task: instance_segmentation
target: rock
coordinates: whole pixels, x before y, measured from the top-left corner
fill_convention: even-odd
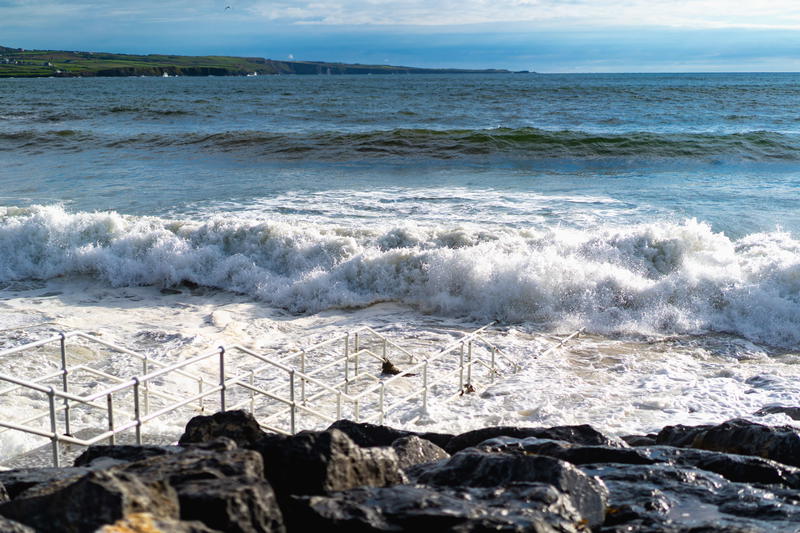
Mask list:
[[[589,445],[602,445],[620,447],[628,446],[622,440],[608,437],[597,431],[588,425],[580,425],[576,426],[563,426],[548,428],[494,427],[480,429],[464,433],[454,437],[443,447],[448,453],[452,454],[492,438],[503,436],[518,438],[536,437],[542,439],[550,439]]]
[[[180,505],[180,519],[185,520],[199,520],[210,528],[234,532],[284,532],[283,517],[272,488],[265,480],[262,457],[258,452],[228,447],[234,445],[230,439],[219,439],[211,443],[218,450],[191,448],[179,454],[157,456],[141,461],[124,465],[116,468],[145,480],[165,479],[176,491]]]
[[[93,445],[86,449],[81,455],[77,457],[73,463],[75,467],[86,466],[91,466],[98,463],[102,460],[110,460],[103,463],[105,465],[117,464],[133,462],[155,456],[182,452],[186,449],[176,446],[125,445]]]
[[[400,430],[385,426],[366,423],[358,423],[350,420],[342,419],[333,423],[328,429],[337,429],[347,434],[358,446],[365,447],[390,446],[396,440],[400,438],[414,435],[432,442],[443,449],[454,436],[450,434],[432,433],[416,433],[408,431]]]
[[[41,485],[48,485],[58,481],[76,479],[88,473],[91,469],[83,467],[69,467],[61,468],[50,467],[46,468],[29,468],[0,471],[0,482],[5,488],[8,497],[12,500],[28,489]]]
[[[560,459],[575,465],[602,463],[650,464],[658,462],[650,458],[642,451],[635,449],[596,445],[582,445],[561,441],[531,437],[523,439],[518,439],[507,437],[499,437],[482,443],[477,447],[488,451],[508,452],[521,451],[527,453],[532,453]]]
[[[6,490],[5,486],[1,483],[0,484],[0,503],[2,503],[10,500],[9,494]]]
[[[656,444],[656,434],[649,434],[645,435],[628,435],[619,437],[630,446],[651,446]]]
[[[719,475],[694,468],[663,463],[650,465],[599,464],[579,467],[588,475],[601,477],[609,490],[608,507],[603,531],[634,531],[638,532],[737,531],[752,533],[766,531],[797,531],[800,520],[800,500],[796,491],[770,490],[728,481]]]
[[[35,530],[23,524],[9,519],[2,516],[0,516],[0,531],[4,533],[36,533]]]
[[[688,447],[744,455],[753,455],[773,460],[790,466],[800,466],[800,430],[787,426],[771,427],[741,419],[734,419],[715,426],[707,425],[691,427],[678,425],[665,427],[658,435],[656,444],[683,447]]]
[[[265,480],[242,477],[193,480],[182,483],[177,489],[180,505],[180,515],[182,520],[197,520],[212,528],[228,533],[285,532],[283,517],[272,489]]]
[[[448,460],[434,464],[417,478],[417,482],[434,486],[457,487],[503,487],[515,482],[526,482],[545,483],[553,486],[564,494],[568,494],[579,514],[590,524],[594,526],[603,522],[606,498],[606,490],[602,483],[588,476],[569,463],[549,457],[516,453],[496,453],[470,448],[457,453]]]
[[[310,495],[365,486],[385,486],[405,482],[405,477],[400,468],[397,455],[392,448],[360,448],[342,431],[333,429],[322,432],[305,432],[283,439],[265,439],[261,441],[259,449],[264,459],[265,475],[280,498],[289,494]]]
[[[132,513],[112,524],[101,527],[96,533],[156,533],[160,532],[169,533],[221,533],[216,530],[210,529],[201,522],[191,521],[182,521],[171,519],[157,517],[149,513]]]
[[[392,442],[391,446],[396,452],[398,459],[400,468],[405,470],[415,465],[436,461],[451,457],[442,448],[425,439],[413,435],[400,438]]]
[[[262,430],[255,418],[248,412],[240,410],[219,412],[209,416],[197,416],[192,418],[186,426],[184,433],[179,440],[179,445],[185,445],[212,441],[219,437],[226,437],[232,439],[239,447],[250,448],[257,442],[265,437],[266,433]]]
[[[489,488],[454,488],[434,489],[430,487],[402,485],[384,488],[361,488],[324,496],[309,496],[296,498],[298,522],[297,531],[310,531],[352,533],[382,531],[461,532],[517,531],[578,533],[587,531],[585,523],[568,496],[549,485],[536,483],[516,483],[505,487]]]
[[[778,406],[765,406],[753,414],[756,416],[765,416],[771,414],[785,414],[794,420],[800,420],[800,407]]]
[[[178,500],[174,489],[162,480],[144,482],[139,478],[126,472],[96,471],[84,475],[76,481],[51,485],[37,494],[19,498],[0,505],[0,515],[18,521],[42,532],[91,533],[101,526],[112,523],[132,513],[149,512],[156,516],[178,519]]]

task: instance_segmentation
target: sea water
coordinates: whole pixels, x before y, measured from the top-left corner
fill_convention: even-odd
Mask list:
[[[496,321],[491,340],[522,364],[522,371],[476,395],[430,406],[426,429],[457,431],[489,424],[546,425],[588,423],[611,434],[652,431],[671,423],[712,423],[738,416],[774,423],[796,423],[785,415],[753,416],[764,405],[797,405],[800,400],[800,118],[800,74],[564,75],[511,74],[430,76],[283,76],[248,78],[0,79],[0,345],[6,348],[68,328],[95,331],[111,341],[170,360],[230,341],[269,353],[370,324],[399,340],[446,341],[458,332]],[[583,328],[586,333],[563,349],[538,357],[555,337]],[[23,374],[32,363],[13,357],[1,362],[3,372]],[[401,410],[386,422],[411,427],[418,418]],[[9,453],[21,445],[6,433],[0,436],[0,450]],[[159,291],[183,282],[197,288],[172,295]],[[20,407],[7,401],[0,412],[5,417]],[[93,361],[109,371],[118,361]]]

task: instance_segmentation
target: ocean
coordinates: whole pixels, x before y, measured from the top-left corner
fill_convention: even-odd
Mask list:
[[[785,415],[753,416],[764,405],[799,405],[800,384],[800,74],[657,74],[571,75],[511,74],[499,75],[339,76],[216,78],[1,79],[0,92],[0,349],[65,330],[90,330],[111,341],[170,361],[229,341],[274,354],[364,325],[377,328],[399,341],[441,343],[494,320],[491,338],[523,368],[479,395],[430,405],[425,430],[459,431],[487,425],[551,425],[588,423],[610,434],[647,433],[668,424],[713,423],[740,416],[768,423],[800,424]],[[12,357],[0,362],[1,373],[42,372],[51,363]],[[9,431],[0,435],[0,454],[22,450],[26,439]],[[581,327],[585,332],[562,349],[538,358],[545,347]],[[84,355],[106,371],[127,367],[124,359]],[[387,418],[390,425],[413,427],[415,406]],[[3,400],[0,417],[29,407]]]

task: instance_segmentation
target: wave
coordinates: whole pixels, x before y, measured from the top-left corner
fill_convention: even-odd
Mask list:
[[[594,134],[578,131],[549,131],[532,128],[499,128],[495,129],[459,130],[403,129],[370,131],[361,133],[319,132],[302,134],[259,131],[234,131],[211,133],[184,132],[171,134],[146,133],[130,136],[106,136],[86,131],[72,130],[72,142],[87,149],[127,147],[153,149],[197,149],[206,152],[224,152],[271,159],[356,160],[382,158],[421,158],[444,159],[501,156],[522,159],[586,159],[609,158],[642,159],[683,159],[713,162],[723,159],[751,161],[795,161],[800,159],[800,138],[797,134],[762,131],[727,134],[705,133],[667,133],[635,132],[620,134]],[[12,149],[34,146],[38,149],[65,147],[63,131],[22,130],[17,132],[0,133],[0,144]]]
[[[547,324],[556,327],[585,327],[598,333],[679,333],[728,332],[775,346],[796,347],[800,339],[800,241],[782,232],[758,233],[734,241],[699,222],[641,224],[623,228],[599,227],[592,231],[558,228],[524,229],[413,224],[360,227],[324,224],[221,218],[203,222],[127,216],[114,213],[68,213],[58,206],[0,209],[0,281],[44,279],[70,275],[88,275],[116,286],[146,285],[169,286],[185,281],[247,294],[270,305],[298,313],[312,313],[333,308],[360,307],[387,300],[407,303],[424,312],[478,319]]]

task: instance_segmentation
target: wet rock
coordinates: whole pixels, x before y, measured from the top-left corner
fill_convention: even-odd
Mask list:
[[[264,458],[265,475],[279,496],[293,494],[316,494],[365,486],[386,486],[405,482],[405,477],[400,468],[396,452],[390,448],[363,448],[357,445],[342,431],[334,429],[321,432],[305,432],[283,439],[264,439],[259,444],[258,450]]]
[[[164,295],[177,295],[182,294],[182,291],[178,289],[167,287],[160,289],[160,293]]]
[[[771,414],[785,414],[794,420],[800,420],[800,407],[778,406],[766,406],[754,413],[755,416],[765,416]]]
[[[579,514],[591,525],[597,525],[603,522],[606,499],[606,490],[602,483],[588,476],[569,463],[550,457],[517,453],[506,453],[488,452],[474,448],[470,448],[457,453],[448,460],[433,464],[417,478],[417,482],[434,486],[457,487],[503,487],[515,482],[528,482],[545,483],[551,485],[563,493],[568,494]]]
[[[27,490],[40,485],[48,485],[60,481],[72,479],[76,479],[88,473],[91,469],[83,467],[76,468],[72,467],[60,468],[51,467],[53,468],[29,468],[0,471],[0,482],[5,488],[8,498],[13,499],[17,497],[22,493]]]
[[[443,449],[429,441],[415,436],[407,436],[395,440],[391,445],[397,455],[399,467],[405,470],[415,465],[436,461],[451,457]]]
[[[718,425],[688,426],[666,426],[658,435],[656,444],[683,447],[688,447],[744,455],[753,455],[769,459],[793,466],[800,466],[800,430],[787,426],[771,427],[741,419],[734,419]]]
[[[569,496],[546,484],[532,483],[515,483],[505,487],[481,488],[454,488],[434,489],[430,487],[403,485],[385,488],[361,488],[325,496],[308,496],[295,499],[298,510],[298,530],[352,533],[380,531],[471,532],[504,531],[525,531],[574,533],[587,531],[586,523],[575,509]]]
[[[96,466],[101,464],[110,466],[116,464],[128,463],[138,461],[154,456],[178,453],[186,450],[177,446],[124,445],[93,445],[86,449],[81,455],[77,457],[73,463],[75,467],[86,466]]]
[[[521,451],[560,459],[575,465],[602,463],[650,464],[657,462],[638,449],[596,445],[582,445],[561,441],[531,437],[523,439],[518,439],[507,437],[499,437],[481,443],[478,448],[490,451],[507,452]]]
[[[452,454],[490,439],[502,436],[517,438],[535,437],[542,439],[550,439],[589,445],[602,445],[620,447],[628,446],[622,440],[605,436],[588,425],[579,425],[577,426],[561,426],[549,428],[536,428],[514,427],[509,426],[484,428],[464,433],[452,438],[444,448],[448,453]]]
[[[609,490],[608,507],[603,531],[634,531],[651,532],[674,531],[796,531],[800,518],[800,507],[790,494],[798,494],[784,489],[772,490],[729,481],[716,474],[694,468],[665,464],[633,465],[611,464],[584,465],[580,468],[587,474],[601,478]]]
[[[4,533],[36,533],[35,530],[23,524],[9,519],[2,516],[0,516],[0,530]]]
[[[444,449],[447,444],[454,436],[450,434],[434,433],[416,433],[408,431],[395,429],[387,426],[364,423],[359,423],[344,419],[333,422],[328,429],[338,429],[348,435],[358,446],[365,447],[390,446],[396,440],[400,438],[415,435],[431,442]]]
[[[267,435],[260,427],[257,421],[250,413],[240,410],[219,412],[209,416],[195,416],[187,424],[184,432],[179,441],[180,445],[209,442],[221,437],[231,438],[239,447],[250,448]]]
[[[218,531],[209,528],[201,522],[193,521],[182,521],[171,519],[157,517],[149,513],[132,513],[112,524],[101,527],[96,533],[155,533],[159,532],[180,533],[219,533]]]
[[[0,515],[18,521],[42,532],[66,532],[89,533],[106,524],[110,524],[132,513],[149,512],[156,516],[178,519],[178,500],[174,489],[162,480],[144,482],[136,476],[123,472],[97,471],[88,473],[74,482],[54,484],[34,495],[18,498],[0,506]]]
[[[650,446],[656,444],[656,434],[649,434],[645,435],[628,435],[619,437],[630,446]]]

